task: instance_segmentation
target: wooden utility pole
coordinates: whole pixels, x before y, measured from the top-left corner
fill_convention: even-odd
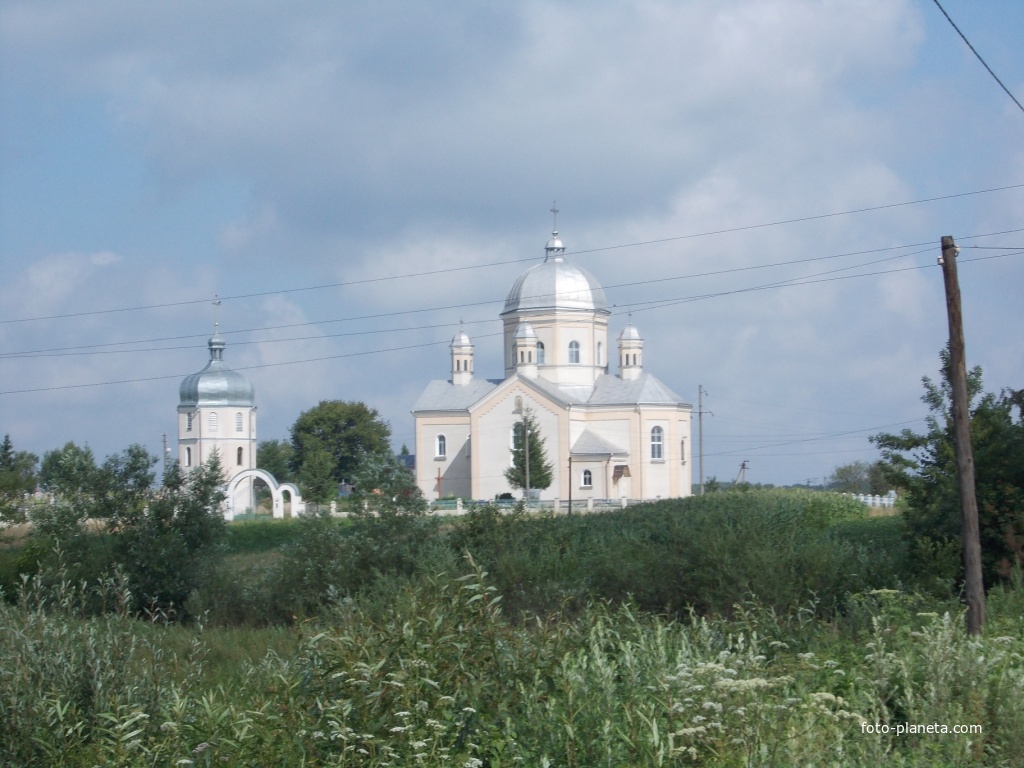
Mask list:
[[[704,475],[703,452],[703,408],[702,403],[703,389],[702,385],[699,385],[698,394],[698,409],[699,431],[699,473],[700,495],[704,495]]]
[[[530,492],[529,469],[529,445],[528,420],[529,410],[524,408],[523,428],[525,477],[525,486],[526,506],[530,507]]]
[[[567,515],[572,515],[572,487],[573,483],[572,462],[571,452],[568,458],[568,504]]]
[[[961,302],[956,263],[956,257],[959,251],[951,236],[942,236],[941,241],[941,255],[939,260],[943,270],[949,328],[949,342],[955,453],[961,510],[963,557],[965,572],[965,593],[967,604],[967,628],[970,635],[981,634],[985,619],[985,596],[982,577],[980,538],[973,455],[970,434],[970,421]]]

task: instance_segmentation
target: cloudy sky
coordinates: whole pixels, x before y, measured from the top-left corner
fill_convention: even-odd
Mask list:
[[[411,406],[428,380],[448,377],[448,343],[461,322],[476,344],[478,376],[502,375],[499,311],[516,276],[543,257],[555,198],[568,255],[606,286],[614,334],[631,318],[644,337],[647,368],[694,405],[705,387],[705,475],[732,480],[747,459],[749,481],[779,483],[818,482],[839,464],[875,458],[868,435],[922,425],[921,377],[934,376],[947,330],[937,243],[947,233],[958,241],[969,364],[983,366],[988,390],[1024,385],[1024,115],[971,53],[931,0],[684,0],[669,2],[175,2],[3,0],[0,6],[0,431],[39,455],[72,439],[104,456],[137,441],[159,454],[162,432],[174,437],[179,379],[203,366],[215,318],[228,340],[226,360],[257,387],[260,439],[283,438],[300,412],[325,399],[365,400],[391,422],[396,449],[412,440]],[[1024,101],[1024,2],[943,0],[945,9],[1010,90]]]

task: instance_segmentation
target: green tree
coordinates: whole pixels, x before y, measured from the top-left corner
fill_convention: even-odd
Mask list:
[[[291,443],[287,441],[274,439],[260,442],[257,448],[257,467],[270,473],[279,483],[288,482],[294,482],[295,476],[292,471],[291,464],[293,453],[293,448]]]
[[[68,442],[60,449],[49,451],[44,454],[39,473],[40,485],[53,493],[75,495],[91,490],[96,481],[97,466],[92,450],[87,447],[80,447],[73,442]]]
[[[553,482],[552,466],[547,457],[545,446],[545,440],[541,435],[535,417],[531,411],[526,410],[522,419],[515,424],[513,442],[513,464],[505,472],[505,476],[512,488],[526,490],[526,473],[527,445],[529,453],[529,483],[532,489],[547,489]],[[528,439],[523,440],[524,428]]]
[[[25,494],[31,492],[36,487],[36,467],[39,459],[35,454],[25,451],[15,451],[9,435],[5,435],[3,442],[0,446],[0,520],[21,520],[22,503]]]
[[[317,451],[326,451],[335,460],[334,478],[337,484],[353,478],[364,455],[390,455],[390,444],[391,428],[375,409],[370,408],[361,402],[331,401],[321,401],[317,406],[300,414],[291,430],[293,453],[290,466],[294,472],[300,475],[306,459]]]
[[[870,439],[882,449],[886,475],[893,484],[904,489],[908,507],[904,515],[911,548],[921,567],[937,568],[945,576],[961,576],[960,540],[961,524],[953,436],[949,349],[940,353],[941,377],[938,382],[923,378],[925,393],[922,398],[929,408],[925,431],[919,434],[907,429],[898,434],[879,434]],[[968,372],[970,428],[975,467],[975,486],[978,505],[984,579],[987,586],[1009,577],[1015,567],[1024,563],[1024,420],[1021,415],[1022,392],[1006,391],[999,395],[983,394],[982,371],[977,367]]]
[[[303,498],[314,503],[327,503],[337,496],[337,483],[334,476],[336,465],[334,457],[325,450],[317,450],[308,454],[300,473],[300,484]]]
[[[884,470],[882,462],[872,462],[856,461],[848,464],[837,466],[825,481],[825,487],[829,490],[841,493],[881,495],[888,491]]]
[[[135,609],[141,613],[151,613],[170,618],[186,618],[185,605],[188,597],[212,575],[215,561],[213,555],[225,536],[225,523],[219,507],[224,498],[220,464],[215,455],[204,464],[185,473],[175,461],[165,474],[163,486],[158,492],[148,494],[148,501],[142,509],[130,504],[116,529],[115,556],[127,575]],[[122,474],[126,481],[124,492],[130,496],[134,481],[126,474]]]

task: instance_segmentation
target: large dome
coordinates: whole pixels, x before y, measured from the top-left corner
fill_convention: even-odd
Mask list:
[[[200,407],[215,406],[230,406],[253,407],[255,403],[253,386],[245,376],[226,367],[223,361],[223,351],[226,344],[216,331],[214,335],[209,341],[210,360],[203,369],[184,378],[180,386],[180,405]]]
[[[528,269],[515,283],[508,294],[502,314],[526,310],[566,309],[571,310],[607,311],[608,305],[603,289],[596,279],[586,270],[565,261],[564,256],[565,247],[555,231],[547,244],[545,261]]]

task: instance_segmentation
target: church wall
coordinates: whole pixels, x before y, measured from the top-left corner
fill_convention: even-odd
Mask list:
[[[438,499],[437,474],[441,471],[441,497],[472,497],[471,479],[472,470],[469,417],[467,413],[420,416],[415,423],[416,432],[415,443],[417,483],[428,501]],[[445,435],[445,457],[437,456],[437,436]]]
[[[518,497],[522,492],[511,488],[504,476],[505,470],[511,466],[512,434],[514,424],[522,419],[522,413],[515,413],[515,398],[521,396],[523,408],[531,409],[545,443],[547,457],[552,466],[552,485],[541,493],[541,498],[549,499],[557,497],[562,481],[562,476],[559,458],[559,434],[560,408],[540,398],[531,390],[517,384],[501,393],[471,415],[474,438],[472,464],[480,469],[473,476],[473,497],[484,501],[504,492],[512,492]]]
[[[179,430],[178,461],[183,468],[193,468],[203,464],[217,451],[226,483],[238,473],[256,466],[256,451],[257,445],[255,427],[256,415],[254,407],[224,406],[215,408],[201,407],[179,407]],[[211,428],[210,414],[216,415],[216,429]],[[237,417],[241,413],[241,430],[237,430]],[[189,430],[188,416],[191,412],[192,416],[191,430]],[[238,449],[242,450],[241,465],[238,461]],[[189,462],[187,449],[191,449],[191,462]]]

